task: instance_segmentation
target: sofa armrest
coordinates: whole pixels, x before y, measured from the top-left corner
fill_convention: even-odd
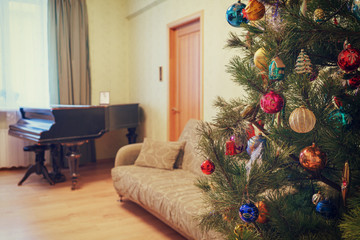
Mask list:
[[[129,165],[135,164],[134,163],[138,156],[140,152],[142,145],[142,143],[136,143],[132,144],[126,145],[120,148],[117,153],[115,158],[115,162],[114,166]]]

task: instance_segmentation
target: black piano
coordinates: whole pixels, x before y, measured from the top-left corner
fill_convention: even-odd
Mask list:
[[[127,135],[129,144],[136,142],[136,128],[139,124],[139,108],[138,104],[121,104],[117,105],[98,106],[80,105],[58,105],[47,108],[20,108],[21,118],[17,123],[9,126],[9,135],[32,141],[35,144],[23,149],[26,151],[34,151],[36,154],[36,164],[30,167],[24,177],[19,183],[20,186],[32,172],[43,175],[53,185],[57,178],[61,178],[61,174],[55,160],[52,163],[54,172],[51,176],[43,165],[44,157],[44,150],[51,149],[53,157],[59,149],[59,146],[63,146],[68,152],[64,155],[68,161],[69,168],[72,180],[72,184],[71,189],[75,190],[78,179],[78,173],[79,159],[81,155],[79,151],[79,146],[92,139],[98,138],[108,131],[124,128],[128,129]]]

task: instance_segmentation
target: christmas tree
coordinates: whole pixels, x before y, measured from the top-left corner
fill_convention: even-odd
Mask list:
[[[201,137],[199,148],[207,159],[203,164],[204,174],[197,183],[204,193],[204,200],[211,210],[201,215],[201,226],[206,230],[212,229],[222,233],[230,239],[360,239],[360,95],[358,91],[360,84],[360,17],[359,0],[250,0],[246,5],[239,1],[227,9],[226,19],[234,28],[229,37],[227,47],[241,50],[242,56],[235,56],[226,67],[233,81],[246,89],[247,95],[236,99],[226,100],[220,97],[214,102],[218,112],[213,121],[202,124],[199,130]]]

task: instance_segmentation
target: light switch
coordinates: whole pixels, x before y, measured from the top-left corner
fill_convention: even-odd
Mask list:
[[[162,77],[163,73],[162,69],[163,71],[162,66],[160,66],[159,69],[159,81],[161,82],[163,78],[163,75]]]
[[[110,103],[110,92],[108,91],[103,91],[105,92],[100,92],[100,105],[109,105]]]

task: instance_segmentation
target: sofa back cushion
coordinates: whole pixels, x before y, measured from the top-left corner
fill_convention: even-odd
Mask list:
[[[174,166],[175,162],[178,158],[179,154],[181,153],[184,148],[185,142],[167,142],[159,141],[147,138],[145,138],[143,143],[139,154],[134,164],[138,166],[150,167],[157,168],[172,170]]]
[[[185,126],[178,140],[180,142],[186,141],[182,162],[178,161],[177,166],[178,167],[196,174],[199,175],[203,175],[201,168],[201,163],[205,160],[198,148],[198,144],[200,137],[198,130],[197,130],[201,120],[190,119]]]

